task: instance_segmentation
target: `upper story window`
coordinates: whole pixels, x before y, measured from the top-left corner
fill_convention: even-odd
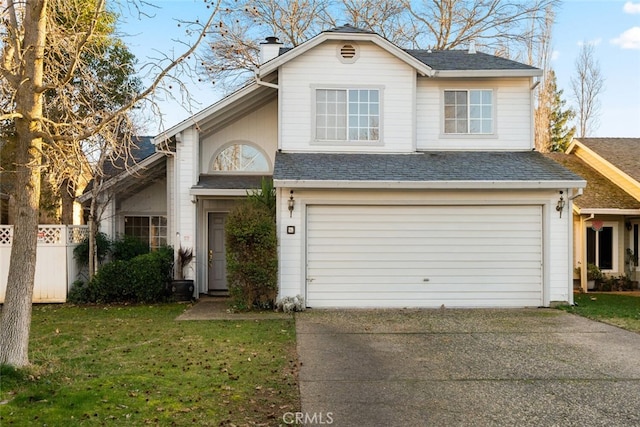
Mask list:
[[[269,162],[263,153],[257,148],[247,144],[232,144],[221,151],[216,155],[213,161],[212,168],[213,172],[269,172],[270,169]]]
[[[315,139],[319,141],[380,141],[380,94],[378,89],[316,89],[316,106]]]
[[[493,90],[444,90],[444,130],[445,134],[492,134],[494,131],[493,106]]]

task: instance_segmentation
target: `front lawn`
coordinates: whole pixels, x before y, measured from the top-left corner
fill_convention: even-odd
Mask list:
[[[592,319],[611,324],[631,331],[640,332],[640,297],[613,294],[595,293],[577,294],[574,300],[576,306],[560,306],[561,309]]]
[[[277,425],[284,413],[298,411],[300,407],[295,365],[295,329],[293,320],[197,321],[174,321],[175,317],[184,312],[184,305],[77,307],[61,305],[34,305],[30,350],[31,369],[16,371],[5,366],[0,373],[0,425],[166,425],[170,426],[193,425],[213,426],[226,425]]]

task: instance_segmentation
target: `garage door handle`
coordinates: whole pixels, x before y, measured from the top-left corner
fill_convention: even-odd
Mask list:
[[[306,278],[307,282],[312,282],[316,279],[312,278],[307,278],[307,280]]]
[[[431,280],[429,278],[425,278],[424,277],[423,282],[428,282]]]

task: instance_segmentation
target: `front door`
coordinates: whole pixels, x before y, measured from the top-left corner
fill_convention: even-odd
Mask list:
[[[227,214],[223,213],[208,213],[208,250],[207,254],[208,266],[208,287],[209,291],[218,291],[227,290],[226,265],[225,236],[225,224]]]

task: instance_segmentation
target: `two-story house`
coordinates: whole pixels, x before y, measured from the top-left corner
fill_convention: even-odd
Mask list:
[[[252,188],[258,187],[262,176],[272,177],[277,191],[277,225],[279,244],[279,296],[303,295],[309,307],[498,307],[548,306],[553,301],[572,302],[572,200],[586,184],[583,179],[533,150],[534,89],[541,70],[520,63],[470,50],[435,51],[402,49],[377,34],[347,26],[327,30],[293,49],[285,49],[272,37],[263,46],[263,62],[253,82],[153,139],[157,151],[144,162],[154,171],[154,165],[165,165],[166,177],[112,199],[103,228],[112,233],[123,233],[138,223],[137,233],[163,234],[170,245],[193,247],[196,257],[193,272],[199,294],[226,290],[224,231],[226,213]]]

